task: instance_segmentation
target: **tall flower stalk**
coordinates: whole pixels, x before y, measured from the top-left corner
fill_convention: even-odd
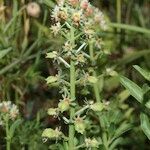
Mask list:
[[[101,41],[97,33],[102,31],[106,29],[106,25],[103,14],[100,10],[91,5],[88,0],[57,0],[57,4],[54,9],[52,13],[52,19],[54,20],[55,24],[51,26],[51,30],[54,35],[54,37],[61,36],[63,37],[64,44],[60,50],[56,50],[48,53],[46,57],[52,59],[58,66],[58,74],[54,76],[50,76],[46,79],[48,84],[55,85],[59,85],[62,96],[62,100],[58,104],[57,108],[48,108],[48,114],[56,117],[61,116],[65,122],[69,127],[68,135],[65,134],[57,128],[55,129],[48,128],[43,131],[42,137],[48,139],[65,140],[65,145],[66,149],[71,150],[77,149],[79,147],[94,148],[98,148],[99,144],[96,138],[87,138],[86,135],[87,122],[86,117],[87,119],[86,113],[89,111],[102,111],[105,106],[102,102],[99,94],[98,81],[96,73],[93,68],[87,66],[94,66],[100,54],[99,52],[102,52],[102,45],[97,41]],[[77,89],[82,88],[82,92],[87,91],[89,86],[93,86],[96,102],[92,101],[88,101],[86,97],[82,101],[83,105],[79,104],[78,95],[81,92]],[[76,137],[76,133],[81,134],[84,143],[75,144]],[[66,116],[63,112],[68,112],[69,116],[69,120]]]
[[[75,64],[74,59],[73,61],[71,57],[70,66],[70,92],[71,100],[73,103],[76,99],[75,92],[76,88],[75,90],[76,75],[75,75],[76,73],[75,68]],[[74,126],[75,125],[71,124],[69,126],[69,145],[70,149],[72,147],[73,149],[74,145],[74,136],[75,132],[74,130]],[[75,115],[75,109],[74,107],[70,107],[70,121],[73,120],[73,119]],[[75,39],[74,34],[74,28],[71,28],[71,44],[73,45],[75,44],[75,40],[73,39]]]

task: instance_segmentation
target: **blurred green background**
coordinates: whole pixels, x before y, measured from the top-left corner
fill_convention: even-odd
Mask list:
[[[55,106],[59,96],[57,88],[51,88],[46,85],[45,78],[49,75],[55,75],[56,71],[54,64],[45,58],[46,53],[60,47],[62,42],[62,39],[58,37],[56,41],[50,31],[51,19],[50,15],[52,9],[56,2],[52,0],[41,0],[33,1],[38,3],[41,9],[39,17],[32,17],[26,10],[26,5],[32,0],[0,0],[0,101],[9,100],[18,105],[23,119],[24,119],[24,125],[19,128],[13,142],[13,150],[20,149],[24,150],[27,149],[31,150],[38,149],[47,149],[48,144],[42,144],[41,133],[45,127],[50,127],[60,123],[61,122],[54,118],[47,117],[46,111],[50,106]],[[103,58],[99,64],[99,69],[102,70],[106,68],[112,68],[131,79],[142,86],[145,81],[140,75],[136,73],[132,66],[136,64],[145,69],[150,70],[150,0],[91,0],[92,4],[100,8],[104,13],[108,21],[109,30],[100,34],[105,42],[105,49],[109,54],[107,58]],[[116,99],[114,105],[118,107],[124,115],[127,111],[128,113],[126,119],[134,124],[134,128],[124,135],[124,140],[119,149],[123,149],[142,150],[149,149],[149,142],[139,127],[139,117],[138,117],[140,110],[136,101],[131,97],[127,97],[121,102],[119,101],[119,97],[123,88],[115,77],[107,77],[102,80],[104,93],[104,98],[111,100]],[[0,128],[0,149],[5,149],[5,140],[4,138],[5,134],[2,128]]]

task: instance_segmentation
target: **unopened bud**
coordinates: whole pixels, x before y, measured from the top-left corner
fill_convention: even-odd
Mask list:
[[[61,112],[67,111],[70,107],[70,99],[69,98],[65,98],[59,102],[58,107]]]
[[[38,18],[40,14],[41,10],[39,4],[38,4],[35,2],[31,2],[27,5],[27,9],[26,7],[28,15],[32,17]]]
[[[86,140],[85,138],[85,143],[87,148],[98,148],[99,147],[99,143],[94,137],[93,139],[87,138]]]
[[[45,138],[53,139],[57,139],[61,138],[63,134],[62,134],[61,130],[60,132],[58,128],[57,128],[54,130],[50,128],[48,128],[44,130],[42,134],[42,137]]]
[[[78,117],[75,119],[75,124],[74,122],[75,126],[75,130],[79,133],[83,134],[85,131],[86,126],[85,122],[82,118]]]

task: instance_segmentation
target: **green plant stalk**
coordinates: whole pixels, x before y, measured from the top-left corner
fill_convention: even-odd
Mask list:
[[[71,60],[70,65],[70,94],[72,103],[74,100],[75,102],[75,82],[76,80],[75,77],[76,79],[75,74],[75,64],[73,60]],[[70,123],[69,128],[69,150],[74,150],[74,135],[75,133],[74,124]],[[72,121],[72,120],[75,115],[75,109],[76,108],[72,107],[70,109],[70,121]],[[75,41],[74,34],[74,29],[75,28],[71,27],[71,42],[74,46]]]
[[[95,94],[96,102],[102,102],[99,91],[98,83],[94,83],[93,85],[93,89]],[[94,54],[93,41],[89,41],[89,52],[92,65],[96,64],[95,63]],[[97,75],[95,71],[93,69],[93,76],[97,78]],[[99,122],[101,127],[102,127],[101,123],[101,119],[99,116]]]
[[[117,0],[116,6],[117,8],[117,14],[116,15],[117,23],[121,23],[121,0]]]
[[[4,10],[1,15],[2,17],[2,22],[5,23],[5,17]],[[4,6],[4,0],[0,0],[0,7],[3,6]]]
[[[93,43],[91,40],[89,43],[89,49],[90,57],[92,65],[96,64],[95,63],[94,54]],[[97,102],[101,102],[101,98],[99,92],[99,88],[97,83],[94,83],[93,86],[94,91],[96,100]],[[93,76],[97,78],[97,75],[95,71],[93,69]]]
[[[9,116],[7,114],[6,119],[6,150],[10,150],[10,146],[11,142],[10,144],[9,130],[9,117],[8,119]]]
[[[150,35],[150,30],[145,28],[132,25],[125,24],[119,23],[112,23],[114,22],[108,24],[110,27],[123,29],[126,30],[137,32]]]
[[[117,0],[116,3],[116,10],[117,8],[116,19],[117,23],[121,23],[121,0]],[[120,37],[121,37],[119,33],[118,38],[118,43],[120,43]],[[117,28],[117,32],[120,33],[121,31],[121,29],[119,28]]]

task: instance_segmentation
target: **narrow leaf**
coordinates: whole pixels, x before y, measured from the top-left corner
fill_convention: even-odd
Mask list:
[[[9,132],[11,137],[13,137],[14,133],[16,129],[17,127],[18,129],[18,127],[22,122],[22,120],[20,119],[16,120],[11,126]]]
[[[147,71],[136,65],[132,66],[146,79],[149,81],[150,81],[150,72]]]
[[[128,90],[129,90],[130,94],[139,102],[142,103],[143,99],[143,93],[141,88],[136,84],[127,78],[123,76],[120,76],[120,81],[123,86]]]
[[[149,119],[147,115],[143,113],[141,113],[140,117],[141,123],[141,127],[143,131],[150,141],[150,124]]]
[[[6,54],[8,53],[13,49],[11,48],[6,48],[8,49],[0,50],[0,58],[1,60],[4,56],[8,55]]]

